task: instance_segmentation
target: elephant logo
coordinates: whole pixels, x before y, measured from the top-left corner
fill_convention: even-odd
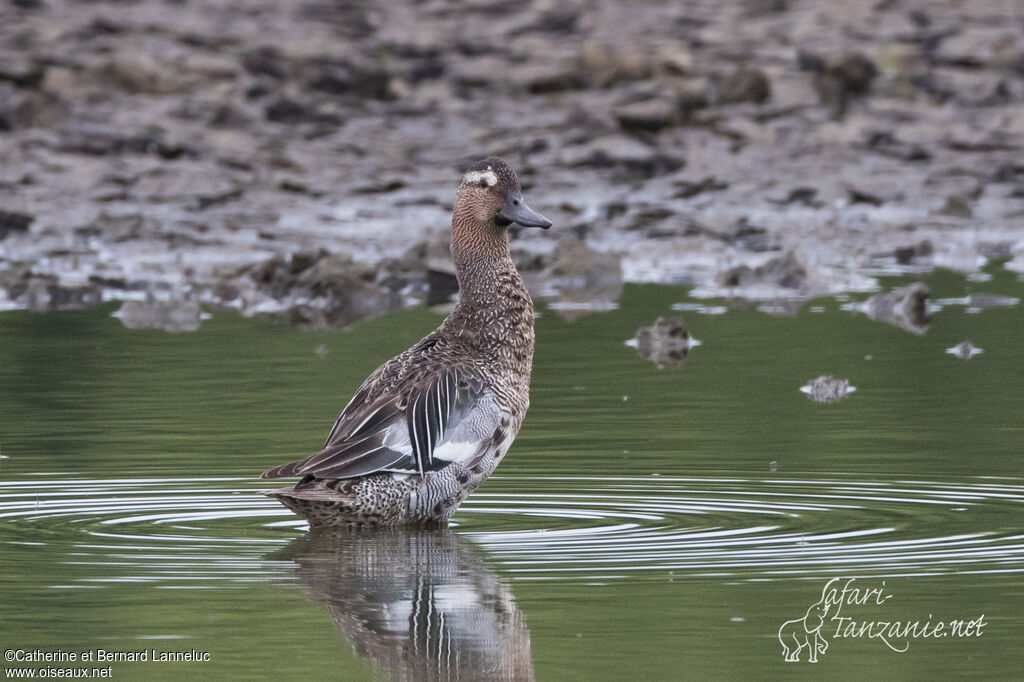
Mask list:
[[[824,654],[829,645],[821,633],[830,604],[826,599],[826,592],[836,579],[832,579],[822,590],[821,598],[809,607],[803,618],[786,621],[779,629],[778,638],[783,648],[783,652],[786,662],[799,662],[802,649],[807,649],[809,662],[816,663],[819,652]]]

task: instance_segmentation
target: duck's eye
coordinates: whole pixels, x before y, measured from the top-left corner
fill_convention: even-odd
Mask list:
[[[481,179],[479,182],[479,186],[482,188],[487,188],[488,186],[486,179]]]

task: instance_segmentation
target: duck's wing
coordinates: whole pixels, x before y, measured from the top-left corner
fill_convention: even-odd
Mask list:
[[[352,478],[382,471],[425,475],[426,471],[443,467],[454,460],[435,458],[435,450],[448,434],[466,429],[458,429],[482,394],[482,383],[469,372],[450,367],[437,372],[424,367],[416,369],[380,397],[370,399],[375,381],[368,380],[352,399],[335,424],[323,450],[305,459],[269,469],[262,474],[263,478],[306,476],[323,479]],[[460,460],[467,449],[459,448]]]

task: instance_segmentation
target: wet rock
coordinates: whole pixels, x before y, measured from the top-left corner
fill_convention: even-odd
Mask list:
[[[969,218],[973,216],[973,212],[968,198],[962,195],[957,194],[948,196],[945,202],[938,212],[941,215],[964,218]]]
[[[165,64],[160,64],[143,55],[123,55],[99,65],[94,73],[88,73],[83,77],[93,80],[104,88],[111,87],[133,94],[153,94],[162,95],[186,92],[192,87],[191,81],[181,75],[181,71]]]
[[[269,103],[264,110],[265,117],[268,121],[293,125],[308,123],[319,123],[335,125],[340,124],[341,120],[337,115],[326,113],[321,113],[315,105],[287,97],[281,97]]]
[[[847,379],[838,379],[829,375],[822,375],[810,381],[799,389],[812,401],[820,403],[835,403],[847,397],[857,389],[851,385]]]
[[[8,83],[0,83],[0,133],[38,127],[48,128],[57,125],[67,116],[69,108],[64,100],[50,93],[18,88]]]
[[[149,126],[135,132],[127,131],[100,123],[89,123],[71,120],[59,130],[58,149],[63,152],[96,156],[131,154],[146,154],[155,155],[167,160],[176,160],[183,157],[198,156],[197,152],[183,142],[167,138],[167,134],[161,127]]]
[[[944,38],[931,54],[932,59],[937,63],[955,67],[972,69],[990,66],[1008,66],[1017,63],[1024,54],[1024,43],[1021,39],[1019,30],[1014,30],[1007,26],[997,23],[991,26],[965,26],[952,35]]]
[[[273,46],[260,46],[247,50],[242,57],[242,63],[247,72],[253,75],[262,76],[267,76],[277,79],[283,80],[287,78],[289,73],[289,64],[279,49]]]
[[[368,99],[385,100],[394,99],[394,94],[391,88],[389,73],[379,65],[367,60],[359,60],[317,57],[299,62],[296,67],[297,78],[308,88],[312,90],[337,95],[351,95]]]
[[[715,100],[721,104],[734,104],[748,102],[759,104],[766,102],[771,96],[771,87],[769,79],[762,70],[748,67],[739,69],[725,77],[715,85]]]
[[[890,131],[877,131],[869,133],[863,147],[879,154],[904,161],[921,162],[930,160],[932,155],[922,145],[909,143],[899,140]]]
[[[142,329],[146,328],[159,329],[169,332],[194,332],[200,327],[201,311],[198,301],[179,300],[165,301],[148,300],[146,301],[125,301],[115,315],[128,329]]]
[[[934,252],[933,243],[929,240],[925,239],[917,244],[898,248],[894,250],[893,255],[897,263],[901,265],[908,265],[919,259],[931,257]]]
[[[718,179],[714,176],[709,175],[698,181],[682,180],[677,181],[673,184],[678,189],[672,194],[673,198],[682,199],[688,199],[706,192],[714,192],[728,189],[729,183]]]
[[[953,347],[946,349],[945,352],[963,360],[968,360],[976,355],[981,354],[984,350],[973,345],[969,340],[965,340]]]
[[[590,248],[583,240],[566,240],[559,243],[555,250],[554,260],[544,275],[545,287],[541,294],[555,299],[548,305],[565,319],[574,319],[587,313],[613,309],[622,293],[623,286],[621,258],[618,254],[600,252]]]
[[[320,253],[311,265],[309,254],[299,253],[288,259],[277,257],[241,271],[234,282],[242,297],[255,286],[255,295],[247,294],[254,301],[242,312],[288,312],[294,325],[326,331],[379,315],[400,305],[401,301],[378,282],[378,269],[354,261],[347,255]]]
[[[626,341],[626,345],[634,348],[638,356],[655,364],[660,368],[679,368],[684,364],[691,348],[701,344],[699,340],[693,339],[688,332],[685,322],[681,317],[671,317],[659,316],[653,325],[639,328],[633,338]]]
[[[745,217],[737,222],[731,231],[720,236],[726,241],[741,250],[754,252],[775,251],[781,248],[775,235],[769,233],[765,228],[750,224]],[[763,273],[771,276],[780,275],[779,284],[788,288],[793,288],[781,282],[786,281],[798,286],[806,275],[800,265],[796,263],[795,258],[779,262],[771,261],[763,267],[770,268]]]
[[[797,204],[815,208],[821,207],[822,203],[815,199],[819,191],[812,187],[796,187],[789,190],[786,195],[776,198],[769,198],[768,201],[778,205],[784,205]]]
[[[891,198],[885,197],[879,195],[856,187],[851,186],[847,188],[848,199],[851,204],[855,204],[862,203],[874,206],[880,206]]]
[[[999,166],[993,173],[991,177],[991,182],[1000,183],[1015,183],[1024,182],[1024,164],[1014,163],[1007,163]]]
[[[636,102],[616,107],[612,112],[621,127],[627,131],[655,131],[678,124],[680,119],[680,113],[678,103],[672,99],[660,98],[654,98],[644,101]]]
[[[931,321],[928,311],[928,303],[930,296],[930,290],[925,284],[917,282],[910,285],[898,288],[886,293],[873,295],[866,302],[854,307],[871,319],[889,323],[917,335],[926,334]]]
[[[6,290],[7,299],[25,309],[37,312],[43,312],[53,310],[75,310],[88,308],[103,302],[100,288],[93,283],[79,285],[63,283],[54,275],[33,273],[27,266],[0,271],[0,288]]]
[[[807,276],[806,268],[800,263],[794,253],[790,251],[755,268],[743,265],[732,268],[723,273],[721,280],[723,286],[732,288],[745,287],[760,284],[768,284],[788,289],[799,289],[805,283]]]
[[[623,179],[646,179],[675,171],[684,166],[684,161],[680,158],[653,148],[636,140],[620,135],[610,135],[598,139],[569,155],[568,161],[570,166],[588,166],[596,168],[614,168]]]
[[[819,97],[819,101],[830,109],[833,119],[842,119],[846,114],[851,99],[867,93],[879,71],[871,60],[861,53],[851,52],[837,57],[825,58],[807,53],[801,53],[798,58],[800,68],[814,73],[812,84]]]
[[[510,75],[510,80],[521,89],[534,94],[541,94],[562,92],[584,88],[586,84],[585,79],[573,63],[556,63],[542,62],[540,63],[529,63],[514,69]]]
[[[583,44],[578,59],[580,72],[590,85],[604,88],[620,82],[643,80],[648,78],[654,73],[654,66],[649,56],[635,46],[620,46],[616,47],[590,42]]]
[[[27,232],[29,227],[34,220],[33,216],[26,214],[0,210],[0,240],[4,239],[10,234]]]
[[[0,81],[7,81],[19,88],[37,89],[43,81],[47,66],[42,61],[23,54],[9,55],[0,55]]]

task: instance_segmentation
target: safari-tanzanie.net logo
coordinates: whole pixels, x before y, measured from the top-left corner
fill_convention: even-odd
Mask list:
[[[895,652],[905,653],[914,639],[972,638],[981,636],[986,625],[983,614],[973,618],[935,619],[931,613],[926,619],[895,620],[885,609],[893,595],[887,591],[885,581],[876,584],[858,583],[856,578],[832,578],[822,589],[819,600],[810,605],[803,617],[787,621],[779,629],[778,636],[786,663],[804,660],[814,663],[836,640],[847,639],[875,640]]]

